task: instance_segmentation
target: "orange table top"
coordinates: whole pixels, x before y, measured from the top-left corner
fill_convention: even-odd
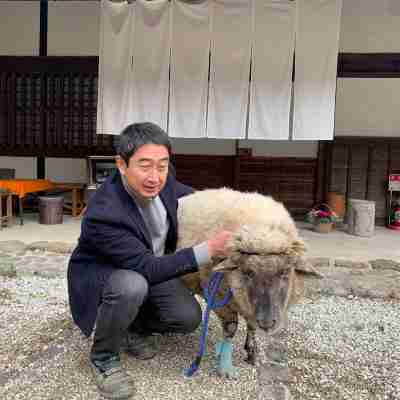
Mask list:
[[[9,180],[0,180],[0,188],[7,189],[17,195],[21,198],[25,197],[29,193],[43,191],[54,188],[54,184],[50,180],[42,179],[11,179]]]

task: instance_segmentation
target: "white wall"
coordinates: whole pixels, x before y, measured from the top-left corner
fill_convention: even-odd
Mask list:
[[[0,55],[25,56],[35,56],[39,55],[39,39],[40,17],[40,1],[6,1],[0,0]]]
[[[376,79],[366,78],[362,79],[350,78],[338,79],[337,85],[335,127],[335,136],[365,136],[400,137],[400,114],[398,108],[400,101],[400,79],[392,78],[382,78]],[[344,6],[341,26],[340,43],[340,51],[354,53],[381,53],[400,52],[400,0],[344,0]]]
[[[48,6],[48,55],[69,56],[85,56],[98,55],[99,43],[99,31],[100,1],[49,1]]]
[[[235,147],[236,145],[234,140],[203,139],[189,139],[171,138],[172,148],[174,153],[179,154],[199,154],[222,155],[232,155],[236,153]]]
[[[337,136],[376,136],[391,137],[395,136],[400,137],[400,114],[399,110],[400,98],[400,79],[394,78],[357,79],[353,78],[351,79],[339,79],[337,90],[336,117],[335,129]]]
[[[83,183],[87,181],[87,170],[86,159],[56,158],[46,158],[46,163],[45,167],[46,171],[46,178],[56,182],[76,182]],[[8,157],[2,156],[0,159],[0,168],[14,168],[16,171],[16,178],[34,179],[37,177],[36,158],[32,157]]]
[[[339,48],[341,52],[361,52],[365,53],[394,52],[400,52],[400,16],[346,16],[342,16]]]
[[[18,178],[32,179],[36,178],[36,158],[32,157],[6,157],[2,156],[4,157],[0,157],[0,168],[11,168],[15,169],[15,177]]]
[[[46,173],[46,178],[56,182],[83,183],[87,182],[88,179],[87,174],[87,165],[85,159],[57,158],[46,158],[46,163],[45,167]]]
[[[252,148],[252,154],[255,156],[278,157],[288,157],[313,158],[317,157],[318,149],[318,142],[314,141],[301,141],[296,142],[292,141],[259,141],[253,140],[240,141],[240,147],[248,147]]]

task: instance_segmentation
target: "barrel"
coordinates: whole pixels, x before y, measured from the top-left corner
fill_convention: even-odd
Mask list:
[[[63,208],[64,200],[63,196],[39,196],[39,223],[48,225],[59,224],[63,224]]]
[[[348,233],[352,234],[352,235],[368,237],[373,236],[375,229],[375,202],[366,200],[358,199],[348,199],[347,221],[348,225]]]

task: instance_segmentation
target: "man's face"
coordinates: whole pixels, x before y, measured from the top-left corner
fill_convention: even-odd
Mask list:
[[[117,166],[121,174],[124,175],[130,187],[138,194],[144,198],[150,199],[156,197],[164,187],[166,182],[168,173],[169,157],[168,149],[164,145],[149,144],[145,144],[136,151],[130,159],[128,167],[124,160],[119,157],[117,159]]]

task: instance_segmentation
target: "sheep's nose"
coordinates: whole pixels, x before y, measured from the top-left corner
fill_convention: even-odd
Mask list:
[[[263,329],[267,330],[272,328],[276,325],[277,321],[276,319],[267,319],[269,320],[261,319],[257,319],[257,323],[261,329]]]

